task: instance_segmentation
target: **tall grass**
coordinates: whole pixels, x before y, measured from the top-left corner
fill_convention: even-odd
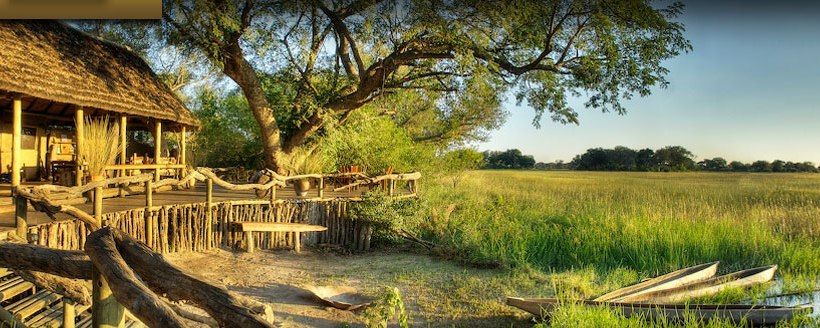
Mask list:
[[[108,116],[94,118],[88,117],[84,118],[83,133],[83,139],[84,145],[80,154],[81,158],[85,161],[89,175],[93,177],[102,177],[105,173],[105,166],[115,163],[117,157],[120,153],[121,148],[126,145],[120,145],[119,131],[119,127],[117,123],[111,123]]]
[[[665,273],[685,266],[716,260],[722,261],[721,272],[775,263],[789,276],[820,277],[820,175],[810,174],[650,173],[476,171],[470,173],[456,189],[445,184],[429,184],[424,194],[431,206],[441,210],[449,204],[456,204],[456,210],[443,222],[425,224],[427,236],[455,250],[463,258],[478,263],[497,262],[511,266],[527,265],[546,272],[591,268],[603,277],[623,269],[637,271],[643,277]]]

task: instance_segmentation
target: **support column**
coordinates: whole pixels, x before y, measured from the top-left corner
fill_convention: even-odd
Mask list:
[[[120,145],[120,164],[125,166],[127,159],[126,147],[127,121],[127,116],[123,114],[120,117],[119,127]],[[125,197],[125,191],[122,185],[120,185],[119,192],[119,197]],[[123,168],[120,172],[119,176],[122,177],[126,176],[127,170]]]
[[[18,237],[22,238],[27,241],[28,241],[27,211],[28,199],[22,196],[16,195],[14,201],[15,199],[15,219],[16,233]]]
[[[13,124],[12,137],[13,135],[12,144],[12,165],[11,169],[12,185],[12,189],[20,185],[21,179],[20,171],[22,166],[21,149],[22,123],[22,99],[18,96],[13,101]]]
[[[77,106],[75,114],[76,138],[76,147],[75,151],[76,157],[76,185],[79,186],[83,184],[83,159],[81,158],[82,150],[84,147],[84,115],[82,106]]]
[[[210,177],[206,181],[206,239],[208,248],[214,247],[213,236],[213,224],[214,226],[213,217],[213,181]]]
[[[155,124],[154,144],[155,144],[154,160],[154,164],[157,165],[159,164],[159,160],[161,156],[161,152],[162,130],[162,124],[160,120],[157,120]],[[160,173],[159,169],[155,169],[155,181],[160,181]]]
[[[153,196],[153,188],[151,180],[146,180],[144,184],[145,197],[145,208],[146,236],[146,242],[149,246],[155,250],[159,250],[159,247],[154,248],[154,230],[158,229],[154,226],[154,219],[152,218]]]
[[[183,165],[187,164],[186,147],[187,149],[187,128],[184,126],[182,126],[181,130],[180,151],[179,164],[183,164]]]
[[[187,127],[182,125],[181,129],[180,144],[179,164],[183,164],[183,168],[180,171],[179,175],[179,179],[184,179],[187,171],[187,167],[184,166],[187,164],[187,155],[186,157],[187,149]]]
[[[93,285],[92,296],[92,327],[97,328],[116,328],[124,326],[124,307],[117,302],[107,282],[100,273],[95,270],[92,281]],[[102,221],[102,213],[103,191],[103,187],[96,187],[94,191],[94,216],[96,220],[101,226],[105,224]]]

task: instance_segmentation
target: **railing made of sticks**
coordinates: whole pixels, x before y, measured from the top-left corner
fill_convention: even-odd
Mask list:
[[[299,201],[284,202],[276,199],[276,188],[285,186],[288,181],[303,179],[316,179],[319,183],[317,198],[300,201],[309,203],[323,200],[323,181],[329,178],[342,177],[353,178],[352,182],[333,190],[341,190],[357,186],[389,181],[389,194],[393,196],[394,181],[407,181],[412,193],[401,197],[414,196],[421,173],[392,174],[375,177],[367,177],[360,173],[317,174],[283,176],[267,171],[270,181],[260,184],[234,184],[223,180],[209,168],[197,168],[182,179],[164,179],[154,183],[154,174],[145,174],[107,179],[76,187],[46,185],[29,188],[18,187],[15,191],[16,211],[16,232],[18,236],[26,236],[34,232],[38,242],[62,248],[82,247],[84,236],[104,225],[113,225],[121,228],[134,237],[145,236],[142,240],[155,249],[164,252],[206,249],[216,244],[207,238],[219,238],[223,246],[236,246],[245,239],[230,229],[228,223],[232,220],[272,222],[286,222],[281,215],[270,217],[277,204],[299,203]],[[344,245],[356,249],[369,249],[370,226],[347,221],[338,209],[333,216],[329,210],[307,222],[326,225],[329,229],[318,238],[329,243]],[[103,202],[102,191],[105,186],[116,185],[124,188],[139,183],[144,184],[145,206],[125,211],[103,214],[102,209]],[[165,187],[182,188],[193,186],[194,181],[206,181],[205,203],[198,202],[157,207],[153,207],[153,192]],[[250,200],[213,203],[213,183],[232,191],[270,191],[270,200]],[[26,220],[28,202],[36,209],[52,216],[57,213],[64,213],[74,217],[76,222],[55,223],[38,226],[35,231],[29,230]],[[275,233],[256,233],[257,247],[262,249],[281,246],[284,237]],[[74,203],[90,190],[93,194],[94,211],[93,215],[69,204]],[[174,233],[205,235],[204,247],[202,240],[178,242],[163,245],[163,238],[174,240],[188,240],[182,235],[176,239]],[[234,216],[232,211],[235,206],[253,207],[240,215]],[[227,212],[217,210],[229,203]],[[265,205],[271,213],[266,214]]]

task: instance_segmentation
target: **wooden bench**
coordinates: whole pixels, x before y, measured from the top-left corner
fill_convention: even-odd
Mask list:
[[[254,252],[254,242],[252,232],[286,232],[291,234],[294,246],[294,252],[299,253],[301,249],[301,243],[300,234],[303,232],[317,232],[326,231],[327,227],[316,225],[293,223],[252,222],[237,221],[232,223],[236,227],[238,231],[246,232],[247,252]]]

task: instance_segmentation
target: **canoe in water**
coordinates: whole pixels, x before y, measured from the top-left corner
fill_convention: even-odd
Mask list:
[[[664,303],[671,303],[682,302],[690,298],[713,295],[725,289],[731,288],[746,287],[765,282],[770,281],[773,277],[777,269],[777,265],[772,265],[751,269],[745,270],[700,281],[691,283],[674,288],[645,293],[627,295],[614,300],[618,302],[641,302]]]
[[[682,269],[626,287],[607,293],[592,300],[595,301],[617,301],[626,296],[634,296],[678,287],[710,278],[715,275],[719,262],[712,262],[698,265]]]
[[[812,308],[808,306],[791,307],[729,304],[724,305],[708,304],[674,304],[602,302],[587,300],[580,300],[573,303],[591,306],[605,306],[622,313],[626,317],[641,315],[645,318],[654,319],[662,316],[672,321],[683,321],[686,315],[693,315],[697,318],[704,320],[709,320],[714,318],[727,319],[737,324],[743,322],[754,326],[771,325],[781,321],[788,320],[801,313],[811,313]],[[573,304],[566,301],[562,302],[552,298],[529,298],[507,297],[507,305],[513,306],[538,316],[548,316],[557,306]]]

